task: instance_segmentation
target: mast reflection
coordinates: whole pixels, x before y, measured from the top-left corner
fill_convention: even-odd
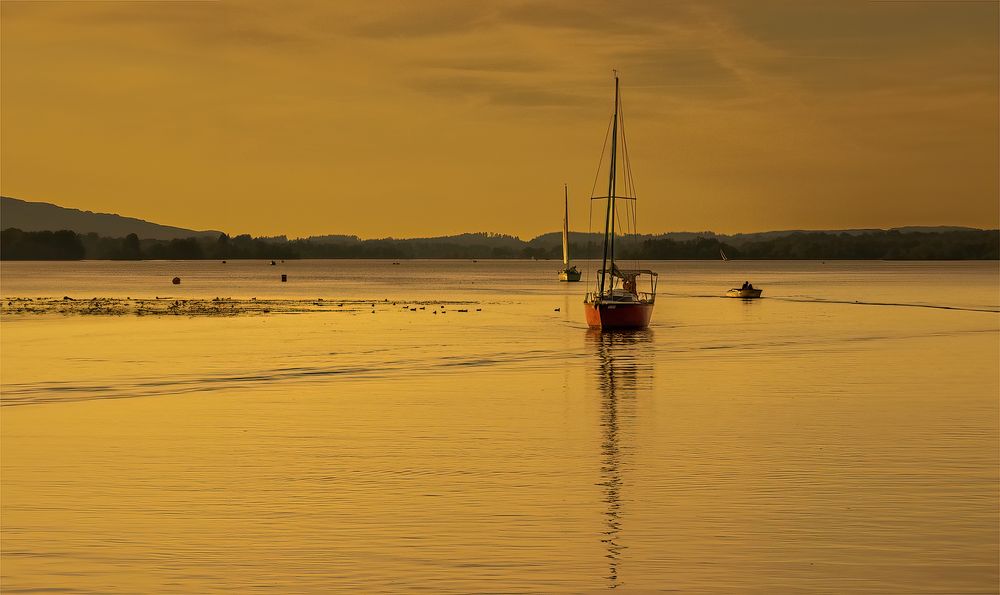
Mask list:
[[[620,578],[619,569],[623,551],[628,547],[622,543],[621,533],[624,514],[622,492],[624,487],[623,470],[623,451],[627,454],[628,446],[622,446],[621,425],[628,423],[632,416],[631,407],[638,390],[652,387],[652,360],[648,351],[652,338],[652,330],[610,332],[593,330],[587,333],[587,342],[593,346],[598,357],[597,378],[601,396],[602,455],[599,486],[603,488],[606,507],[604,512],[605,524],[601,533],[608,561],[607,587],[612,590],[623,584]]]

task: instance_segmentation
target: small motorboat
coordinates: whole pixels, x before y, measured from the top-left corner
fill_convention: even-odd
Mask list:
[[[760,298],[763,290],[758,288],[754,288],[751,286],[744,288],[732,288],[726,292],[726,297],[750,299]]]

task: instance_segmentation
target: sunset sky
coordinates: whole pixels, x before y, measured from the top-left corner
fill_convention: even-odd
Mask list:
[[[621,72],[629,145],[639,198],[639,232],[710,230],[721,232],[945,224],[995,228],[1000,218],[998,91],[998,3],[989,1],[759,2],[367,2],[352,2],[16,2],[0,1],[0,191],[6,196],[134,216],[170,225],[260,235],[358,234],[363,237],[421,236],[486,230],[529,237],[561,227],[563,182],[570,183],[572,229],[587,230],[589,200],[612,101],[612,68]]]

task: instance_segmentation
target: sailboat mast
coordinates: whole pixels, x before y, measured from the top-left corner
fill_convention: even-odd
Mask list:
[[[568,267],[569,262],[568,245],[568,184],[564,184],[564,196],[565,204],[564,221],[562,242],[563,252],[563,259],[564,269]]]
[[[615,70],[615,100],[611,139],[611,148],[609,176],[608,202],[605,223],[605,236],[600,285],[600,295],[605,294],[605,286],[609,257],[612,267],[614,266],[614,223],[616,180],[616,156],[619,101],[619,78]]]

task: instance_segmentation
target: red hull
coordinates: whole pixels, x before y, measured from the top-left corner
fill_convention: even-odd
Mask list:
[[[585,310],[587,323],[592,328],[607,329],[640,329],[648,327],[654,306],[652,303],[614,303],[610,304],[606,303],[596,304],[585,302]]]

